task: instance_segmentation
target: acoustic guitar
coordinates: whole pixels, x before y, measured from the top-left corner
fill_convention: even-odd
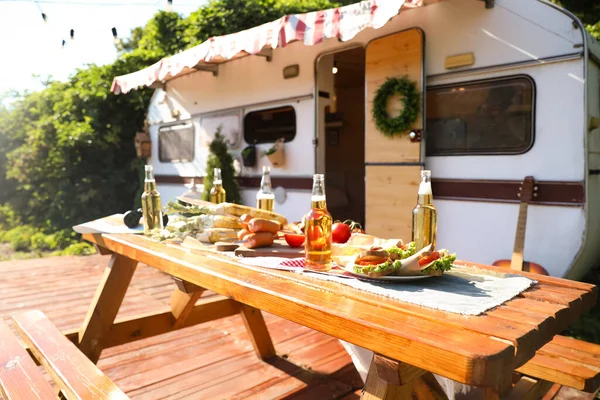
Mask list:
[[[519,191],[520,203],[514,247],[511,260],[506,259],[498,260],[493,263],[494,266],[545,275],[549,275],[545,268],[536,263],[528,261],[524,261],[523,253],[524,253],[525,234],[526,230],[528,203],[537,195],[537,188],[534,184],[534,178],[531,176],[526,176]]]

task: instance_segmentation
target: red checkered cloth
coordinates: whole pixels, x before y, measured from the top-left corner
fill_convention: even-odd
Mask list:
[[[402,7],[420,7],[424,0],[366,0],[361,2],[342,7],[301,14],[288,15],[271,22],[246,30],[227,35],[211,38],[199,45],[162,60],[142,70],[114,78],[111,89],[116,94],[125,93],[137,88],[167,81],[177,76],[196,71],[195,67],[201,64],[213,65],[237,58],[261,53],[265,49],[283,47],[294,41],[300,41],[307,45],[316,45],[330,38],[337,38],[341,41],[349,41],[364,29],[371,28],[378,29],[399,13]]]
[[[295,258],[293,259],[289,259],[284,261],[279,264],[281,267],[290,268],[305,268],[305,259],[303,258]]]

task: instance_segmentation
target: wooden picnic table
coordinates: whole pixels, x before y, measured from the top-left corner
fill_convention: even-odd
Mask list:
[[[113,254],[110,263],[98,288],[77,339],[80,348],[93,362],[97,361],[103,348],[113,346],[241,312],[258,356],[265,359],[275,356],[275,351],[260,311],[265,311],[373,351],[375,355],[365,386],[363,398],[405,398],[412,385],[427,382],[432,373],[466,384],[485,388],[486,396],[491,399],[502,398],[510,394],[514,370],[528,362],[541,347],[595,304],[598,290],[594,285],[552,277],[520,273],[539,282],[515,298],[479,316],[466,316],[423,307],[382,297],[341,284],[317,279],[306,275],[245,265],[226,255],[187,249],[179,246],[155,242],[141,235],[125,234],[83,234],[83,238],[97,245],[104,254]],[[172,296],[170,313],[143,316],[135,319],[114,321],[138,261],[171,275],[178,283],[178,289]],[[218,300],[198,301],[204,289],[223,295]],[[494,267],[465,262],[486,270]]]

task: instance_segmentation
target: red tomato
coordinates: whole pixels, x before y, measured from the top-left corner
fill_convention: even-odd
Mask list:
[[[285,240],[290,247],[299,247],[303,245],[305,240],[305,235],[303,234],[295,234],[285,233],[284,236]]]
[[[332,225],[332,238],[333,242],[338,243],[346,243],[349,239],[351,235],[351,228],[349,225],[339,222],[337,222]]]
[[[435,251],[428,256],[426,256],[420,259],[419,261],[419,265],[421,266],[426,265],[434,261],[439,258],[439,252]]]

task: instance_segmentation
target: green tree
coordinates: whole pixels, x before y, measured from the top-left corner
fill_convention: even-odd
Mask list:
[[[209,200],[209,195],[210,191],[213,186],[215,168],[220,168],[223,187],[226,193],[226,201],[239,204],[241,200],[239,189],[239,185],[236,177],[233,158],[229,152],[227,143],[221,133],[221,127],[218,127],[215,137],[209,146],[209,155],[207,160],[206,173],[204,180],[204,191],[202,197],[203,200]]]
[[[565,8],[575,14],[582,22],[588,31],[598,40],[600,40],[600,1],[596,0],[550,0],[553,2]]]
[[[251,28],[277,19],[285,15],[320,10],[354,3],[358,0],[343,0],[337,1],[319,0],[214,0],[207,5],[190,14],[188,21],[184,39],[188,46],[194,46],[214,36],[224,35]]]

